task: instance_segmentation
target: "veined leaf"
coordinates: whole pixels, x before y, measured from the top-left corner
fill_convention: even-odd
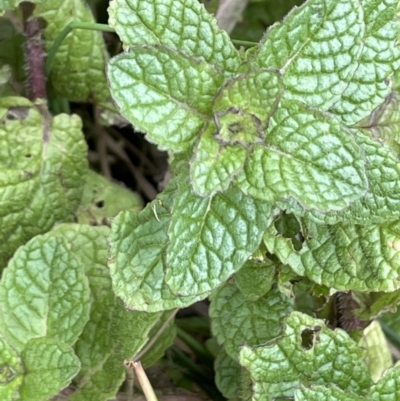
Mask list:
[[[25,245],[19,248],[4,271],[0,284],[0,334],[18,351],[22,351],[30,339],[41,337],[54,338],[70,345],[76,341],[89,317],[89,285],[79,258],[75,256],[68,242],[64,238],[54,237],[51,232],[45,235],[35,237]]]
[[[55,57],[51,75],[51,81],[57,93],[71,101],[79,102],[92,101],[105,101],[110,97],[105,72],[105,65],[108,58],[101,33],[92,30],[82,29],[73,29],[63,41]],[[43,33],[46,40],[46,50],[49,50],[60,33],[70,22],[79,22],[94,23],[94,18],[89,8],[83,0],[46,0],[36,6],[33,16],[45,18],[47,24]]]
[[[194,143],[202,127],[213,116],[211,111],[213,99],[223,81],[223,76],[207,63],[191,58],[165,47],[134,47],[129,52],[116,57],[109,62],[108,72],[112,95],[123,115],[137,128],[146,132],[149,140],[158,144],[161,149],[170,150],[177,152],[188,150]]]
[[[0,396],[3,401],[10,401],[17,398],[18,390],[21,385],[23,378],[23,373],[24,369],[19,354],[6,342],[4,338],[0,337],[0,361],[1,365],[0,378]]]
[[[400,0],[362,0],[360,2],[364,9],[364,17],[366,29],[363,44],[362,53],[357,68],[341,98],[330,110],[334,114],[338,115],[342,121],[348,125],[352,125],[367,116],[380,105],[389,94],[391,90],[389,79],[393,72],[400,67],[400,50],[397,44],[397,38],[400,32],[396,11]]]
[[[80,201],[87,170],[86,145],[81,130],[81,120],[76,116],[59,115],[51,119],[43,105],[35,105],[24,98],[10,97],[0,99],[0,141],[3,145],[0,150],[0,215],[2,223],[0,230],[0,266],[4,267],[7,261],[18,247],[34,236],[50,230],[55,223],[71,220]]]
[[[224,348],[221,348],[215,360],[214,367],[216,376],[215,381],[218,388],[226,399],[233,399],[237,398],[240,394],[241,388],[241,374],[242,368],[237,361],[231,358],[226,352]]]
[[[248,150],[241,146],[225,144],[220,143],[216,138],[218,134],[218,129],[214,123],[210,123],[204,130],[198,143],[195,149],[193,158],[191,161],[191,184],[195,192],[202,196],[208,196],[213,195],[217,192],[222,192],[228,189],[234,177],[240,172],[244,165],[248,154]]]
[[[304,107],[299,103],[286,101],[281,103],[279,108],[271,118],[268,129],[265,133],[265,145],[255,145],[242,172],[234,179],[240,189],[252,196],[269,201],[275,201],[292,198],[301,204],[303,208],[315,208],[322,212],[344,209],[364,195],[367,189],[367,182],[363,152],[356,142],[352,134],[335,120],[326,115]]]
[[[212,321],[212,330],[218,341],[223,346],[230,357],[237,360],[239,355],[240,349],[243,345],[254,347],[264,344],[278,336],[283,332],[283,322],[285,317],[289,315],[293,308],[293,302],[279,291],[276,287],[272,289],[264,296],[255,301],[247,300],[236,286],[227,283],[215,291],[211,297],[210,314]]]
[[[172,219],[168,230],[169,242],[166,252],[166,260],[167,264],[165,280],[172,293],[178,296],[200,296],[204,298],[214,289],[220,285],[243,266],[245,262],[258,247],[271,215],[271,206],[265,202],[253,199],[233,186],[223,193],[209,198],[201,198],[194,194],[187,182],[180,180],[172,209]]]
[[[281,208],[292,212],[298,215],[304,215],[319,223],[335,224],[339,222],[347,222],[351,221],[360,224],[381,224],[387,222],[392,222],[400,217],[400,165],[398,160],[392,149],[382,144],[381,138],[371,138],[370,134],[364,130],[351,130],[364,154],[365,160],[366,175],[368,182],[368,189],[362,197],[351,204],[348,209],[341,211],[331,211],[327,213],[322,213],[314,209],[304,213],[304,208],[300,205],[293,202],[281,204]],[[392,141],[396,140],[394,135],[390,135]],[[395,128],[391,130],[394,132]]]
[[[301,387],[295,391],[295,401],[366,401],[369,400],[365,397],[359,396],[348,391],[344,391],[336,387],[312,386],[309,388]]]
[[[93,171],[89,171],[85,185],[81,202],[75,214],[78,223],[96,225],[108,224],[111,218],[116,216],[121,210],[131,210],[138,211],[142,209],[142,201],[139,195],[122,186],[116,184],[108,180],[104,177],[98,174]]]
[[[24,379],[20,389],[20,401],[45,401],[67,386],[78,371],[81,364],[71,348],[58,340],[44,337],[31,339],[27,344],[22,353],[22,359],[25,370]]]
[[[166,267],[165,250],[168,244],[168,230],[171,220],[171,204],[174,194],[176,182],[173,180],[162,194],[155,200],[147,205],[145,209],[138,213],[128,211],[120,213],[113,221],[109,238],[110,246],[108,263],[112,280],[114,293],[121,298],[129,309],[150,312],[154,312],[188,306],[202,297],[187,297],[175,296],[165,282]]]
[[[397,400],[400,395],[400,374],[399,376],[400,369],[400,365],[397,363],[393,368],[387,371],[380,381],[371,388],[370,394],[370,398],[375,401],[393,401]]]
[[[256,301],[268,293],[273,286],[275,273],[275,264],[269,259],[260,261],[256,260],[252,256],[252,259],[246,262],[244,266],[235,274],[234,278],[235,284],[245,299],[249,301]],[[255,286],[255,277],[257,277],[257,283]]]
[[[283,76],[283,81],[286,88],[285,97],[301,101],[311,106],[318,106],[325,110],[337,101],[347,86],[357,67],[363,48],[361,39],[365,33],[365,27],[363,11],[358,0],[310,0],[298,8],[293,9],[283,22],[272,26],[260,44],[260,48],[255,58],[256,63],[264,68],[278,68]]]
[[[360,123],[360,125],[371,132],[373,138],[384,142],[384,144],[390,148],[393,154],[398,158],[400,154],[400,94],[396,91],[392,91],[392,93],[386,98],[384,103],[371,114],[369,118]]]
[[[299,235],[304,239],[301,249],[295,249],[291,239],[280,235],[274,224],[270,226],[264,237],[264,241],[269,251],[278,256],[283,263],[287,263],[298,275],[308,277],[313,281],[339,290],[378,291],[393,291],[400,288],[400,283],[398,279],[400,272],[400,255],[399,251],[400,225],[398,221],[385,224],[358,225],[350,223],[339,223],[335,225],[317,224],[307,218],[299,220],[301,228]]]
[[[208,13],[198,1],[188,0],[152,0],[151,2],[139,0],[112,0],[109,9],[109,25],[115,28],[123,43],[125,48],[141,45],[162,45],[177,49],[190,56],[202,59],[220,69],[229,75],[237,71],[240,63],[240,57],[226,32],[219,29],[213,16]]]
[[[314,319],[304,314],[294,311],[286,320],[286,329],[283,335],[267,344],[253,349],[247,346],[243,347],[240,353],[240,363],[249,370],[253,383],[253,401],[272,399],[278,397],[292,397],[295,389],[300,385],[311,385],[315,384],[331,385],[363,395],[367,393],[371,385],[371,380],[366,366],[364,362],[362,352],[348,335],[340,329],[333,331],[327,328],[322,320]]]
[[[81,267],[88,279],[90,291],[90,312],[88,321],[83,322],[82,331],[74,347],[81,364],[81,369],[75,379],[76,390],[70,399],[76,401],[100,401],[115,396],[125,377],[124,359],[131,358],[140,351],[148,339],[148,334],[150,330],[160,317],[160,313],[146,313],[126,310],[121,300],[116,297],[112,290],[111,279],[106,265],[108,248],[107,236],[109,232],[109,227],[95,227],[87,225],[65,224],[59,226],[51,232],[54,237],[62,238],[67,241],[75,256],[79,259]]]

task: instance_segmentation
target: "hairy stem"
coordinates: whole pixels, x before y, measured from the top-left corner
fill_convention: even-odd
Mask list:
[[[22,8],[24,19],[24,30],[26,35],[25,56],[27,64],[27,72],[29,88],[29,98],[32,100],[46,98],[46,81],[44,73],[44,58],[43,45],[39,19],[29,19],[33,11],[33,5],[29,3],[23,3]]]

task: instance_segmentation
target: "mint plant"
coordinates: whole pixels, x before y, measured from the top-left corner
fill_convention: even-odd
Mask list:
[[[186,377],[202,376],[204,389],[212,399],[276,400],[398,400],[399,368],[392,360],[391,348],[400,346],[397,306],[400,302],[400,164],[398,75],[400,70],[398,0],[327,0],[289,1],[277,9],[280,19],[262,16],[270,25],[258,44],[246,42],[257,30],[235,42],[218,26],[214,15],[219,1],[177,0],[112,0],[108,7],[109,25],[98,25],[90,9],[81,1],[39,0],[30,5],[16,1],[0,1],[0,45],[14,52],[0,50],[1,225],[0,234],[0,399],[5,400],[109,400],[122,391],[130,399],[133,389],[132,369],[140,361],[146,368],[157,365],[178,334],[204,365],[196,366],[176,344],[170,350],[186,367]],[[84,131],[94,136],[100,157],[107,126],[123,122],[130,122],[150,143],[167,153],[171,178],[165,188],[143,208],[139,196],[89,169]],[[186,319],[175,319],[179,310],[199,302],[207,306],[210,321],[204,345],[198,342],[194,320],[183,328]],[[105,40],[97,30],[116,32],[124,50],[107,54]],[[79,102],[92,105],[93,113],[72,114],[69,108]],[[26,40],[26,70],[21,67],[19,44]],[[250,4],[244,18],[256,7],[271,9],[268,0]],[[215,374],[216,391],[206,368],[212,362]],[[22,18],[25,40],[14,21]],[[19,84],[26,77],[32,85],[27,90]],[[144,386],[143,393],[151,400],[155,394]],[[232,35],[244,32],[241,25]]]

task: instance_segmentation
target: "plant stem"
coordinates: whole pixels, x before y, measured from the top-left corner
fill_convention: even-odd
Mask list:
[[[157,397],[153,389],[141,364],[141,362],[133,362],[133,366],[135,370],[136,376],[139,382],[147,401],[158,401]]]
[[[26,36],[25,56],[27,64],[29,89],[29,96],[31,100],[40,99],[46,99],[46,84],[44,72],[44,58],[42,36],[38,18],[30,19],[33,11],[33,6],[25,2],[22,6],[24,21],[24,29]]]
[[[74,29],[82,29],[98,31],[107,32],[115,32],[115,29],[111,27],[106,24],[93,23],[81,22],[71,22],[62,30],[55,40],[53,44],[48,53],[48,56],[45,65],[45,73],[48,78],[50,75],[54,61],[56,55],[62,43],[69,33]],[[256,46],[258,43],[248,41],[236,40],[231,41],[236,45],[249,47],[250,46]]]
[[[45,72],[47,77],[50,75],[54,60],[60,46],[69,33],[74,29],[80,29],[100,31],[107,32],[115,32],[114,29],[105,24],[92,23],[82,22],[71,22],[63,29],[57,37],[49,51],[47,59],[45,65]]]

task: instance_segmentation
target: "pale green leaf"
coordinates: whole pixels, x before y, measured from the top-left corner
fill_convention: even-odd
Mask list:
[[[352,125],[367,116],[382,103],[392,90],[388,80],[395,70],[400,67],[400,50],[397,44],[397,38],[399,34],[399,25],[397,19],[396,10],[399,0],[362,0],[361,4],[364,9],[364,15],[366,30],[363,40],[363,47],[361,56],[356,70],[344,92],[341,99],[329,110],[339,116],[342,121],[348,125]]]
[[[266,343],[274,338],[279,336],[283,331],[283,326],[284,318],[289,315],[293,308],[292,306],[293,302],[279,291],[276,287],[272,289],[264,296],[255,301],[250,301],[246,299],[235,285],[227,283],[213,292],[211,297],[210,314],[212,321],[212,330],[219,343],[223,346],[230,357],[237,359],[241,346],[246,345],[253,347]]]
[[[161,149],[172,150],[176,152],[187,150],[192,146],[205,122],[212,118],[212,101],[223,81],[223,76],[212,67],[205,62],[190,58],[176,51],[163,47],[136,47],[131,49],[129,53],[122,54],[112,59],[109,64],[108,73],[112,95],[122,114],[138,129],[146,132],[149,140],[156,143]]]
[[[228,74],[236,72],[240,63],[240,57],[226,32],[219,29],[214,18],[196,0],[153,0],[147,3],[140,0],[114,0],[110,2],[109,13],[109,25],[115,28],[123,43],[125,48],[144,44],[153,45],[160,44],[179,50],[190,56],[202,59]]]
[[[304,208],[315,208],[323,212],[344,209],[350,204],[363,196],[367,189],[367,183],[362,150],[357,144],[352,134],[335,120],[315,110],[308,109],[296,102],[285,102],[281,103],[279,108],[271,118],[268,129],[265,134],[265,145],[255,145],[242,173],[237,176],[235,180],[238,186],[246,193],[255,197],[269,201],[275,201],[288,198],[295,199]]]
[[[266,345],[257,347],[253,349],[247,346],[243,347],[240,354],[240,363],[249,370],[253,383],[253,401],[273,399],[275,397],[292,397],[295,389],[301,384],[309,386],[314,384],[331,385],[363,395],[370,389],[371,381],[367,367],[364,362],[362,352],[348,335],[347,333],[340,329],[333,331],[327,328],[322,320],[314,319],[307,315],[294,311],[286,320],[286,330],[282,336]]]
[[[3,401],[10,401],[15,399],[22,382],[23,377],[22,377],[24,369],[19,355],[4,339],[0,337],[0,399]]]
[[[379,107],[364,121],[360,125],[370,130],[372,137],[384,142],[386,146],[388,146],[397,158],[400,154],[400,97],[398,91],[392,91],[392,93],[388,96],[383,104]]]
[[[365,130],[351,130],[363,151],[365,159],[366,176],[369,184],[366,193],[359,199],[352,203],[348,209],[340,212],[334,211],[326,213],[322,213],[314,209],[305,214],[318,223],[324,223],[333,224],[343,221],[353,221],[357,223],[364,224],[390,222],[400,217],[400,165],[396,156],[390,148],[382,145],[382,139],[378,137],[374,138]],[[296,214],[300,215],[304,214],[304,210],[301,205],[291,202],[291,204],[281,205],[283,209],[291,210]],[[395,136],[390,137],[395,140]]]
[[[282,91],[282,83],[278,74],[274,71],[262,69],[252,69],[251,71],[237,76],[225,84],[219,92],[214,101],[213,111],[218,115],[220,122],[216,124],[221,128],[224,124],[221,118],[224,114],[230,112],[237,113],[239,117],[244,113],[254,116],[262,130],[266,128],[268,123],[269,118],[275,111],[278,105]],[[256,135],[253,141],[247,141],[251,144],[256,142],[257,137]],[[249,129],[245,126],[243,126],[243,132]],[[240,142],[240,140],[235,138],[232,142]]]
[[[275,265],[270,259],[259,261],[252,258],[251,260],[247,261],[243,267],[235,274],[234,279],[236,285],[245,299],[249,301],[255,301],[269,292],[273,284],[275,275]]]
[[[86,144],[81,131],[81,121],[77,116],[59,115],[52,119],[47,114],[44,104],[36,106],[24,98],[10,97],[0,99],[0,141],[2,145],[0,152],[0,217],[2,222],[0,230],[0,266],[4,267],[7,261],[18,247],[34,236],[49,231],[55,223],[70,220],[80,201],[87,170]]]
[[[232,186],[225,192],[209,198],[201,198],[194,194],[188,184],[182,178],[173,205],[171,223],[168,230],[168,236],[170,240],[166,253],[166,260],[167,264],[165,281],[172,293],[178,296],[201,296],[205,298],[212,290],[220,285],[243,266],[246,261],[258,247],[271,215],[271,206],[263,201],[256,200]]]
[[[283,81],[286,88],[285,94],[287,98],[299,100],[311,106],[318,106],[325,110],[336,102],[346,88],[357,67],[360,56],[363,48],[361,39],[365,32],[365,27],[362,8],[358,0],[310,0],[303,5],[293,10],[282,23],[274,25],[267,33],[260,45],[260,49],[254,60],[262,67],[279,69],[283,77]]]
[[[89,316],[89,285],[82,266],[79,259],[71,249],[71,243],[62,238],[54,237],[51,232],[45,235],[36,237],[18,249],[4,271],[0,285],[0,332],[16,350],[21,351],[30,339],[44,336],[58,339],[69,345],[73,344],[82,331]]]
[[[396,401],[400,396],[400,365],[397,363],[392,369],[388,370],[381,380],[371,388],[370,395],[371,400],[378,401]]]
[[[109,224],[111,218],[116,216],[121,210],[128,210],[139,211],[142,207],[142,201],[139,195],[122,186],[108,180],[104,177],[98,174],[93,171],[89,171],[85,185],[81,202],[75,214],[78,223],[96,225]]]
[[[88,401],[93,400],[97,401],[106,400],[116,394],[125,377],[124,359],[133,357],[147,341],[147,334],[159,317],[159,314],[155,314],[127,311],[121,300],[117,299],[112,290],[110,275],[106,265],[108,248],[107,236],[109,232],[109,227],[94,227],[87,225],[65,224],[57,227],[51,233],[53,238],[63,238],[69,245],[77,259],[89,282],[90,294],[90,310],[89,319],[85,325],[86,320],[82,322],[82,331],[75,345],[75,351],[81,362],[81,368],[79,374],[75,379],[76,391],[71,399]]]
[[[78,359],[71,348],[58,340],[49,338],[34,338],[28,342],[22,353],[22,360],[24,365],[25,371],[23,382],[20,391],[20,401],[47,401],[49,397],[56,394],[70,383],[71,379],[76,375],[79,370],[80,364]]]
[[[367,401],[368,399],[364,397],[359,396],[348,391],[344,391],[336,387],[313,386],[310,388],[301,387],[295,391],[295,401]]]
[[[102,34],[93,30],[81,29],[74,29],[69,33],[60,46],[55,57],[50,78],[55,91],[61,96],[71,101],[81,102],[90,101],[105,101],[110,97],[105,72],[105,65],[108,58]],[[45,50],[49,50],[60,33],[69,23],[76,22],[95,23],[94,17],[84,0],[47,0],[36,6],[33,16],[44,18],[47,24],[43,32],[45,40]]]
[[[139,359],[137,355],[135,358],[141,361],[142,365],[146,368],[152,366],[162,358],[167,348],[172,345],[176,336],[177,332],[176,326],[174,322],[174,318],[176,313],[176,309],[171,311],[165,311],[152,328],[148,334],[149,340],[145,347],[140,352],[142,355]],[[146,351],[143,355],[144,349]]]
[[[217,387],[226,399],[233,399],[237,398],[240,394],[241,390],[241,372],[243,368],[239,365],[237,361],[233,359],[228,355],[222,346],[216,358],[214,363],[215,377],[215,382]]]
[[[193,158],[191,162],[191,184],[193,188],[199,195],[204,196],[214,195],[217,192],[222,192],[228,189],[235,175],[239,173],[245,164],[248,152],[244,147],[220,143],[216,138],[218,134],[218,130],[214,123],[210,123],[201,135],[201,138],[196,147]]]
[[[382,377],[386,370],[392,366],[392,356],[385,336],[378,321],[375,320],[363,330],[362,337],[358,345],[365,350],[367,363],[372,379],[375,383]]]
[[[179,307],[189,306],[201,297],[176,297],[165,282],[165,273],[166,269],[165,252],[168,242],[168,227],[171,221],[170,205],[174,191],[174,181],[168,185],[165,193],[161,195],[154,201],[148,204],[144,210],[138,213],[126,211],[119,214],[113,221],[109,238],[110,248],[108,261],[115,294],[121,298],[130,309],[151,312],[172,309]]]
[[[317,283],[340,290],[375,291],[393,291],[400,288],[400,283],[398,279],[400,275],[400,255],[399,251],[400,237],[400,223],[396,222],[379,225],[358,225],[350,223],[339,223],[335,225],[317,224],[307,218],[299,220],[301,228],[299,234],[304,240],[301,249],[295,249],[292,240],[281,235],[272,223],[263,238],[269,252],[276,254],[284,264],[288,264],[298,275],[307,277]]]

